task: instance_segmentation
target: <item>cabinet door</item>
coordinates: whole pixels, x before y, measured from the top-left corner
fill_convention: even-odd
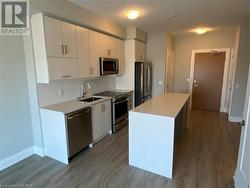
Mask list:
[[[116,38],[114,38],[110,36],[103,34],[99,34],[100,44],[100,53],[101,57],[116,58]]]
[[[62,22],[62,29],[63,37],[64,53],[64,57],[73,58],[77,58],[77,53],[76,36],[76,27],[75,25],[64,22]]]
[[[78,26],[76,27],[77,41],[78,58],[79,62],[79,76],[83,78],[86,78],[91,76],[91,74],[90,70],[91,66],[89,60],[89,31],[86,29]]]
[[[62,31],[62,22],[58,20],[44,16],[44,28],[45,32],[46,48],[47,56],[52,57],[63,57],[63,50]]]
[[[102,137],[103,135],[102,119],[101,104],[99,103],[100,104],[96,104],[92,106],[92,129],[93,137],[93,141],[95,141]]]
[[[143,62],[145,61],[145,45],[144,43],[139,41],[135,41],[135,47],[136,61]]]
[[[124,52],[124,41],[119,39],[116,39],[116,58],[118,58],[119,62],[119,74],[124,74],[125,72],[125,67]]]
[[[110,101],[106,101],[101,104],[102,118],[103,132],[104,134],[109,132],[111,129],[111,101],[109,100]]]
[[[49,57],[48,60],[49,79],[50,80],[60,80],[65,79],[78,78],[78,63],[77,59],[71,59],[61,58]]]
[[[90,62],[91,66],[89,71],[90,71],[91,78],[92,77],[96,77],[100,76],[100,65],[99,60],[100,56],[99,47],[99,34],[97,32],[89,30],[89,54]]]
[[[104,34],[101,34],[100,32],[99,36],[100,54],[101,57],[109,57],[111,52],[108,51],[108,36]]]
[[[109,36],[107,36],[107,49],[108,57],[115,58],[117,58],[116,42],[117,39],[113,37]]]

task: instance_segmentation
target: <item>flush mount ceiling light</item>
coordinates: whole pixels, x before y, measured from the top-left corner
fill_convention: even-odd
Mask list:
[[[136,19],[140,14],[141,13],[137,10],[129,10],[129,12],[128,10],[126,14],[127,18],[128,18],[132,20]]]
[[[193,29],[190,31],[200,35],[210,31],[212,31],[212,29],[210,28],[204,27],[201,27]]]

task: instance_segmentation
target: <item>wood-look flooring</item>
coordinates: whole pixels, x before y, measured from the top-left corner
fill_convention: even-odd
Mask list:
[[[227,118],[225,114],[207,111],[192,110],[190,114],[190,121],[188,129],[183,138],[178,145],[176,152],[174,178],[171,180],[128,165],[128,130],[126,127],[116,134],[107,137],[99,143],[95,145],[93,149],[89,149],[81,153],[73,159],[69,166],[64,165],[47,157],[42,158],[35,155],[28,158],[5,170],[0,173],[0,187],[7,185],[21,185],[22,187],[47,188],[97,188],[101,187],[106,188],[118,188],[122,187],[135,188],[226,188],[233,188],[233,177],[236,166],[238,148],[240,136],[240,128],[235,124],[227,122]]]

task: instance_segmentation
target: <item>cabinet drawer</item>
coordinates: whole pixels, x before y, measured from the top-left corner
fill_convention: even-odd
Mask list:
[[[50,80],[59,80],[64,79],[77,78],[78,76],[78,64],[77,59],[73,59],[57,58],[48,58],[49,79]]]

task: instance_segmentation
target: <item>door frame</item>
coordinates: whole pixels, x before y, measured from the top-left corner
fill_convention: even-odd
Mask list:
[[[225,55],[225,60],[223,78],[222,90],[221,99],[220,112],[228,112],[227,97],[228,79],[229,69],[231,48],[219,48],[217,49],[206,49],[192,50],[191,63],[190,73],[189,82],[189,92],[191,96],[190,97],[190,108],[192,104],[193,80],[194,78],[194,69],[195,59],[195,55],[199,53],[209,53],[212,51],[223,52],[227,53]]]

